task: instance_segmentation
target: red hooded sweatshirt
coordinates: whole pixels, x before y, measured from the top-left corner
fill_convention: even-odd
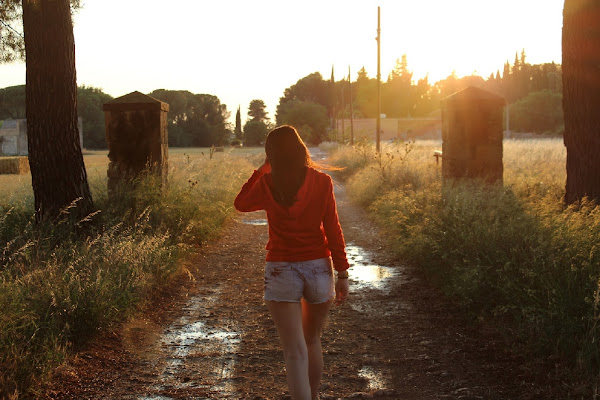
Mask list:
[[[346,257],[344,237],[339,222],[331,177],[310,167],[306,171],[305,181],[297,193],[297,201],[290,207],[283,207],[275,201],[270,190],[271,180],[271,174],[257,169],[243,186],[234,203],[235,208],[239,211],[246,212],[261,210],[266,210],[267,214],[269,230],[269,240],[266,247],[268,251],[266,261],[287,261],[291,262],[312,260],[331,256],[336,270],[341,271],[348,269],[349,265]]]

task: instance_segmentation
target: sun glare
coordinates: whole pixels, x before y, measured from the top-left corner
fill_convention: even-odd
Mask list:
[[[315,70],[329,80],[333,65],[336,80],[347,78],[349,66],[353,81],[359,69],[365,67],[369,77],[375,78],[377,69],[376,37],[377,21],[377,6],[381,6],[381,78],[385,81],[399,59],[405,53],[415,81],[426,76],[431,84],[454,73],[459,76],[477,74],[485,78],[503,68],[505,61],[513,63],[515,55],[525,49],[529,63],[561,62],[562,0],[508,0],[501,2],[474,0],[425,0],[409,2],[390,0],[352,2],[337,0],[318,2],[313,0],[297,3],[263,0],[256,2],[229,1],[215,2],[195,2],[172,0],[167,7],[164,2],[155,0],[123,2],[116,0],[87,0],[75,16],[76,57],[78,83],[102,88],[111,95],[118,96],[137,90],[146,93],[159,88],[188,90],[194,93],[214,94],[233,111],[239,106],[245,110],[252,99],[264,99],[271,117],[284,90]],[[24,64],[0,66],[0,87],[25,84]]]

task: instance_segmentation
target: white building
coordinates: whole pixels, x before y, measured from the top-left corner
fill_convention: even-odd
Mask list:
[[[26,120],[22,119],[14,120],[10,119],[8,120],[0,121],[0,156],[24,156],[28,155],[27,131]],[[78,118],[78,124],[81,148],[83,149],[82,119]]]

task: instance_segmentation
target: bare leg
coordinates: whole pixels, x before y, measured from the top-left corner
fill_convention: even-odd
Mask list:
[[[300,303],[266,301],[267,305],[270,311],[273,320],[278,331],[283,350],[284,358],[286,366],[286,372],[287,382],[292,400],[311,400],[311,389],[308,372],[309,370],[307,348],[303,331],[302,322],[302,308]]]
[[[307,347],[308,357],[308,373],[311,391],[311,398],[314,400],[318,399],[320,384],[323,368],[323,360],[321,342],[321,332],[328,312],[332,302],[330,301],[320,304],[309,304],[302,299],[302,322],[305,342]]]

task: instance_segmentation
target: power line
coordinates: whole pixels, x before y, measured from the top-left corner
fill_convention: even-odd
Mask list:
[[[7,23],[0,19],[0,23],[6,27],[11,30],[15,33],[22,38],[24,38],[22,34],[16,30],[11,26]]]

